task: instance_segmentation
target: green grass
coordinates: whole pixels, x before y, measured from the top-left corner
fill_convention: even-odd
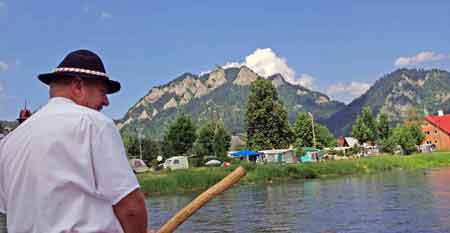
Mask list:
[[[333,176],[341,176],[359,174],[373,173],[398,169],[411,170],[450,166],[450,152],[438,152],[430,154],[422,154],[406,156],[392,156],[388,155],[352,160],[328,161],[319,163],[299,164],[275,164],[259,165],[248,163],[241,164],[247,171],[247,175],[239,182],[242,184],[251,184],[270,183],[275,181],[280,182],[287,180],[300,179],[323,178]],[[199,191],[204,190],[218,182],[237,167],[239,165],[234,165],[228,168],[217,167],[215,168],[195,168],[187,170],[170,171],[159,173],[149,173],[138,175],[142,190],[148,195],[155,195],[174,194],[193,191]]]

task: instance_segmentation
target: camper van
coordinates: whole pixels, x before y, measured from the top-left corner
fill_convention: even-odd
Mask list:
[[[172,157],[166,160],[163,166],[164,166],[164,169],[169,169],[174,170],[181,169],[185,169],[189,168],[188,161],[187,157],[185,156],[174,156],[176,157]]]

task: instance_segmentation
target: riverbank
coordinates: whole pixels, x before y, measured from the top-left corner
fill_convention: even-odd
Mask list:
[[[246,169],[248,174],[240,181],[240,184],[256,184],[277,182],[294,179],[302,179],[323,178],[333,176],[339,176],[359,174],[373,173],[398,169],[411,170],[450,166],[450,152],[438,152],[430,154],[422,154],[406,156],[392,156],[388,155],[365,158],[354,160],[327,161],[319,163],[280,165],[278,164],[258,165],[246,163],[242,164]],[[233,170],[237,165],[226,168],[221,167],[209,168],[197,168],[185,170],[172,171],[157,173],[153,172],[137,175],[142,189],[146,195],[160,195],[173,194],[204,190],[218,182]]]

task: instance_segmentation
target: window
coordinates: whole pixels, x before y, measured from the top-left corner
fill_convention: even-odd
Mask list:
[[[435,140],[435,144],[438,144],[438,142],[439,141]]]
[[[175,160],[174,159],[173,164],[179,164],[180,163],[179,160]]]
[[[434,133],[437,134],[439,132],[436,130],[434,130]]]

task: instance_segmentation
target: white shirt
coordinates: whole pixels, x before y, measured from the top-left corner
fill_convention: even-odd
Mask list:
[[[69,99],[58,97],[50,99],[49,103],[29,118],[0,142],[0,213],[6,213],[8,232],[13,233],[25,232],[30,233],[79,233],[102,232],[114,233],[123,232],[119,222],[113,212],[112,206],[140,186],[127,160],[121,137],[113,121],[99,112],[76,104]]]

